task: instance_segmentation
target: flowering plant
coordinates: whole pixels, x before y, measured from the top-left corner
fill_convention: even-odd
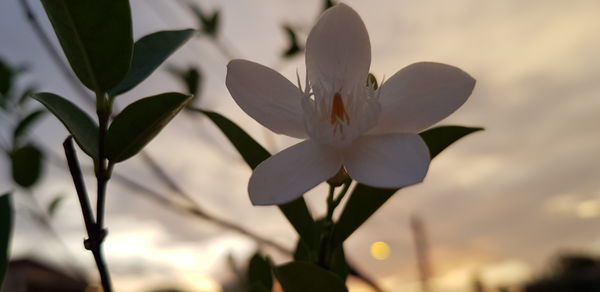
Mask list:
[[[345,261],[342,243],[347,238],[400,188],[421,182],[426,175],[431,158],[458,139],[480,129],[455,126],[438,127],[419,133],[451,114],[465,102],[474,88],[475,80],[465,72],[453,66],[430,62],[415,63],[399,71],[379,87],[374,77],[369,72],[371,53],[368,33],[359,15],[347,5],[339,4],[325,11],[311,31],[306,42],[306,80],[303,88],[298,75],[297,87],[280,74],[269,68],[247,60],[232,60],[228,66],[226,85],[237,104],[249,115],[273,132],[305,140],[270,157],[266,156],[260,163],[250,162],[254,169],[247,191],[254,205],[278,205],[300,236],[295,254],[295,262],[274,268],[275,274],[286,291],[346,291],[344,280],[351,270]],[[302,197],[304,193],[326,180],[330,185],[326,216],[314,221]],[[232,130],[221,123],[220,127],[248,161],[253,150],[244,148],[237,140],[241,140],[241,129]],[[358,182],[336,223],[333,219],[333,212],[348,191],[354,179]],[[342,185],[342,190],[335,196],[335,189]],[[256,152],[265,150],[255,145]],[[314,278],[321,279],[316,285]]]
[[[298,88],[278,73],[264,66],[245,60],[235,60],[229,63],[226,81],[230,93],[241,108],[260,123],[274,132],[306,140],[280,152],[262,163],[254,170],[248,189],[252,202],[257,205],[272,205],[290,202],[318,184],[332,177],[339,171],[346,171],[352,179],[367,185],[383,188],[398,188],[421,182],[426,175],[430,159],[427,146],[417,133],[446,117],[463,104],[472,92],[475,82],[473,78],[458,68],[443,64],[427,62],[413,64],[399,71],[377,89],[367,82],[371,57],[369,38],[365,26],[357,13],[346,4],[339,4],[325,11],[308,36],[306,48],[306,82],[304,91],[299,81]]]

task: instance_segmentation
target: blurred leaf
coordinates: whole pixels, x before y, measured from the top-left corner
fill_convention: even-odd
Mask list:
[[[48,206],[47,211],[50,217],[54,217],[58,209],[64,200],[66,198],[62,195],[58,195],[54,197]]]
[[[13,150],[10,155],[12,164],[12,176],[14,181],[19,185],[25,188],[29,188],[37,182],[41,175],[42,171],[42,160],[43,156],[41,151],[36,147],[32,145],[27,145]]]
[[[4,105],[4,99],[8,94],[12,86],[13,82],[14,73],[12,68],[7,64],[0,60],[0,105]]]
[[[129,68],[133,50],[132,27],[129,0],[113,0],[109,1],[87,0],[42,0],[43,5],[64,52],[73,70],[82,83],[91,90],[97,92],[104,92],[115,86],[123,79]]]
[[[1,289],[9,259],[9,247],[11,236],[13,224],[13,212],[10,195],[8,192],[0,196],[0,287]]]
[[[242,129],[230,120],[217,113],[194,108],[188,108],[190,111],[204,114],[220,129],[233,145],[249,166],[253,169],[270,156],[269,152],[257,142]],[[314,221],[303,197],[300,197],[299,199],[283,205],[278,206],[288,220],[302,239],[308,242],[313,242],[314,234]]]
[[[18,123],[13,132],[13,145],[18,146],[20,143],[21,138],[22,138],[36,121],[43,116],[47,112],[44,110],[37,110],[29,114]]]
[[[25,105],[25,103],[31,99],[31,95],[37,91],[36,87],[34,86],[29,86],[22,92],[18,102],[19,105],[21,106]]]
[[[138,85],[154,72],[164,61],[187,41],[191,38],[195,31],[192,29],[186,29],[184,30],[162,31],[150,34],[143,37],[135,43],[133,53],[132,61],[129,70],[122,81],[114,88],[110,92],[111,96],[119,95],[130,90]]]
[[[191,94],[195,97],[192,99],[197,99],[201,90],[202,76],[200,72],[197,68],[191,67],[186,70],[181,70],[173,67],[168,71],[172,74],[179,79],[179,80],[183,82],[187,89],[187,93]]]
[[[61,121],[74,138],[83,151],[95,160],[98,154],[98,126],[91,117],[74,104],[62,97],[51,93],[38,93],[36,94],[32,94],[32,97],[40,102]]]
[[[375,76],[371,73],[369,73],[368,76],[366,84],[368,88],[369,87],[370,87],[377,91],[378,87],[378,82]]]
[[[287,40],[288,42],[288,46],[283,53],[283,57],[286,58],[290,58],[303,51],[300,45],[295,32],[292,27],[288,25],[284,25],[283,29],[286,31]]]
[[[346,292],[348,291],[343,280],[333,273],[313,264],[305,262],[291,262],[275,269],[275,274],[285,292],[304,292],[308,291],[315,292]]]
[[[197,18],[199,23],[200,28],[202,29],[203,33],[211,37],[216,37],[218,32],[220,19],[220,11],[218,10],[214,11],[211,15],[202,11],[199,6],[195,5],[190,5],[191,10],[193,11]]]
[[[386,202],[398,189],[385,189],[372,187],[362,184],[358,184],[352,192],[337,223],[334,228],[334,233],[333,238],[334,246],[342,243]],[[449,146],[463,137],[475,132],[482,130],[482,128],[455,126],[442,126],[430,129],[420,134],[427,145],[429,149],[432,159]]]
[[[273,284],[272,274],[271,271],[271,267],[267,260],[258,252],[251,258],[248,268],[248,275],[247,277],[249,286],[261,286],[268,289],[267,291],[271,291]]]
[[[190,100],[191,96],[179,93],[170,92],[172,93],[165,93],[141,99],[131,104],[115,117],[107,132],[106,143],[107,158],[113,163],[120,162],[129,158],[135,155],[161,131],[168,123]]]

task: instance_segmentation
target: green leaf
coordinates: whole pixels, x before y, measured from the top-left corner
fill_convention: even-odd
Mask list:
[[[133,50],[132,25],[129,0],[112,0],[108,1],[88,0],[42,0],[43,5],[64,52],[73,70],[82,83],[88,88],[96,92],[104,92],[115,86],[123,79],[129,68]]]
[[[301,52],[302,52],[302,49],[298,40],[296,34],[294,30],[291,26],[287,25],[284,25],[283,29],[285,30],[287,38],[288,44],[288,46],[283,53],[283,57],[286,58],[290,58],[296,55]]]
[[[13,224],[13,212],[10,195],[8,192],[0,196],[0,287],[1,289],[9,259],[9,247],[11,236]]]
[[[39,93],[35,94],[32,94],[32,97],[40,102],[61,121],[73,137],[83,151],[95,160],[98,155],[98,126],[90,116],[74,104],[62,97],[51,93]]]
[[[343,280],[335,274],[311,263],[303,262],[292,262],[275,269],[275,274],[285,292],[304,292],[308,291],[315,292],[346,292],[348,291]]]
[[[116,116],[109,128],[106,137],[106,154],[108,159],[113,163],[121,162],[135,155],[161,131],[168,123],[190,100],[191,96],[179,93],[170,92],[144,98],[132,103]]]
[[[18,123],[13,132],[13,145],[17,146],[20,142],[21,138],[26,134],[29,129],[37,120],[43,116],[46,112],[45,110],[39,110],[32,112],[29,114]]]
[[[42,162],[43,154],[38,148],[32,145],[26,145],[26,146],[18,148],[12,151],[10,156],[12,165],[12,176],[14,181],[19,185],[25,188],[28,188],[35,184],[40,178],[42,171]]]
[[[361,184],[358,184],[354,189],[334,229],[333,239],[334,245],[339,245],[345,240],[384,204],[398,189],[387,189],[377,188]],[[442,126],[430,129],[420,134],[427,145],[429,149],[432,159],[449,146],[463,137],[475,132],[482,130],[482,128],[455,126]]]
[[[217,113],[194,108],[188,108],[188,110],[206,115],[226,136],[240,154],[248,165],[253,169],[263,161],[270,157],[270,153],[242,129],[230,120]],[[278,206],[288,220],[302,239],[312,243],[314,235],[314,221],[303,196],[294,201]]]
[[[272,274],[271,271],[271,267],[267,260],[259,253],[256,253],[251,259],[248,268],[248,274],[247,278],[250,286],[256,286],[256,283],[263,287],[269,289],[266,291],[271,291],[273,284]]]
[[[65,198],[63,195],[58,195],[54,197],[48,206],[47,210],[48,214],[50,217],[54,217],[54,216]]]
[[[184,30],[162,31],[153,33],[143,37],[135,43],[133,53],[132,61],[129,70],[123,80],[114,88],[110,92],[111,96],[119,95],[135,87],[147,78],[153,72],[172,54],[194,35],[195,30],[191,29]]]

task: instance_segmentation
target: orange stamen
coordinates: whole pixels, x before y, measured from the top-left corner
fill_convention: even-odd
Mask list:
[[[330,119],[330,123],[333,125],[334,124],[338,121],[342,121],[348,123],[349,121],[349,117],[345,110],[345,109],[342,98],[339,92],[334,95],[332,106]]]

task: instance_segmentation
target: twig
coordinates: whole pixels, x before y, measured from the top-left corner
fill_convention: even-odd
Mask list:
[[[101,244],[106,235],[106,231],[99,226],[94,219],[93,214],[85,186],[85,184],[81,170],[73,144],[73,138],[70,136],[65,139],[63,145],[68,165],[76,190],[80,204],[88,237],[84,242],[84,247],[92,252],[99,272],[103,288],[105,292],[111,292],[112,288],[110,278],[106,264],[103,257],[102,248]]]
[[[166,196],[153,189],[135,181],[128,177],[118,173],[112,173],[112,180],[133,191],[134,194],[138,194],[144,197],[152,200],[162,207],[166,207],[180,215],[182,210],[186,214],[195,218],[212,223],[220,227],[225,228],[246,236],[257,242],[258,244],[270,247],[286,255],[291,255],[293,251],[272,240],[257,234],[233,222],[220,218],[205,211],[197,203],[186,200],[186,204],[184,205],[166,197],[172,196]],[[64,166],[60,161],[61,159],[55,155],[52,151],[48,150],[54,160],[53,163],[58,166]]]

